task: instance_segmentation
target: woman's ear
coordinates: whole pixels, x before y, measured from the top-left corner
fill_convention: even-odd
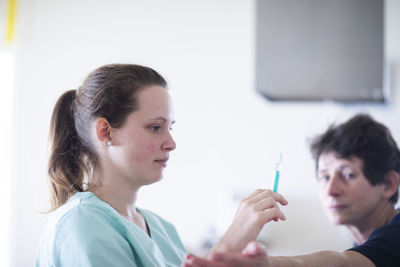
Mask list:
[[[388,198],[386,199],[389,199],[395,194],[398,189],[399,183],[399,173],[394,170],[390,170],[390,171],[386,173],[385,177],[384,186],[384,196]]]
[[[105,145],[107,145],[110,141],[111,143],[111,127],[107,120],[105,118],[101,117],[100,117],[95,120],[95,131],[96,139],[101,143]]]

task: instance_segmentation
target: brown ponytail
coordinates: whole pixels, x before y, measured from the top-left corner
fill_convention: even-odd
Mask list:
[[[154,85],[166,87],[166,82],[162,76],[152,69],[144,66],[128,64],[109,64],[101,67],[93,71],[86,79],[81,87],[77,90],[70,90],[64,93],[58,100],[53,111],[50,128],[50,142],[51,148],[48,169],[50,183],[51,205],[51,211],[64,204],[73,194],[87,190],[91,185],[91,175],[97,164],[97,156],[92,144],[90,128],[95,119],[99,117],[105,117],[112,127],[117,128],[122,126],[127,116],[138,108],[136,97],[137,90]]]
[[[55,209],[67,201],[71,195],[78,191],[83,191],[83,179],[88,170],[83,163],[84,153],[79,140],[78,134],[75,128],[74,117],[74,104],[76,96],[76,90],[69,90],[62,95],[57,102],[52,115],[50,129],[50,133],[51,153],[49,161],[48,172],[50,179],[51,189],[51,210]]]

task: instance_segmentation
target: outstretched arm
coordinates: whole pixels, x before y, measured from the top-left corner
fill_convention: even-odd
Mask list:
[[[318,267],[322,266],[327,267],[351,267],[355,266],[370,267],[376,267],[366,256],[354,251],[337,252],[333,251],[322,251],[311,254],[298,256],[286,257],[282,256],[278,257],[267,256],[265,248],[262,244],[251,241],[241,253],[215,253],[210,255],[208,259],[203,259],[192,255],[188,255],[186,261],[182,266],[189,267],[237,267],[241,266],[254,267]]]
[[[210,253],[217,252],[241,252],[250,241],[255,241],[264,225],[272,220],[276,221],[281,220],[286,220],[285,216],[280,209],[278,203],[282,205],[288,205],[286,199],[281,195],[270,190],[266,190],[258,189],[246,198],[241,201],[235,216],[233,222],[227,231],[216,245],[212,249]]]

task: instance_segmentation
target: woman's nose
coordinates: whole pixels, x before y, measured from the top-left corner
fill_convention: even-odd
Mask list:
[[[326,191],[328,195],[333,196],[337,196],[341,194],[342,190],[342,184],[339,175],[335,174],[334,174],[328,182],[326,187]]]
[[[171,151],[175,149],[176,148],[176,144],[170,132],[168,132],[167,137],[167,138],[163,144],[162,145],[162,149],[164,150]]]

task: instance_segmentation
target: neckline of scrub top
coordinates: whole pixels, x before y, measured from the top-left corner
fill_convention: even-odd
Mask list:
[[[138,230],[150,239],[153,239],[152,228],[152,223],[150,223],[148,217],[143,210],[137,207],[135,207],[136,211],[140,213],[143,217],[147,228],[149,232],[149,235],[138,226],[134,223],[126,218],[122,215],[108,203],[105,201],[96,196],[95,194],[89,191],[85,192],[79,192],[82,193],[88,193],[88,195],[103,203],[113,210],[114,214],[115,213],[126,222],[127,222],[132,225]]]

